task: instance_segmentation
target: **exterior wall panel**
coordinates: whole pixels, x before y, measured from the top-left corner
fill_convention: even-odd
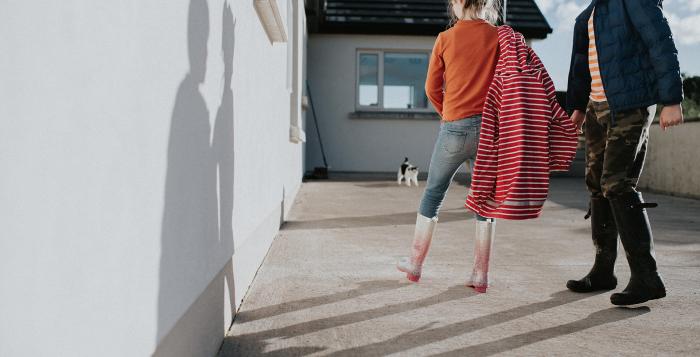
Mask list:
[[[370,172],[395,172],[406,156],[423,172],[427,172],[430,157],[439,127],[438,118],[424,119],[387,119],[350,117],[355,111],[357,50],[408,50],[431,51],[434,43],[434,37],[422,36],[324,35],[312,34],[309,39],[308,54],[309,58],[308,75],[322,138],[331,171]],[[313,121],[309,119],[307,133],[307,147],[306,170],[311,171],[314,167],[323,165],[318,141]]]
[[[287,87],[287,43],[270,44],[251,2],[212,0],[177,0],[168,2],[127,0],[115,2],[69,1],[13,1],[0,3],[0,156],[0,272],[1,356],[50,355],[62,356],[144,356],[154,354],[210,355],[216,351],[236,309],[278,229],[284,207],[288,210],[302,180],[302,145],[290,142],[290,93]],[[282,19],[286,19],[287,3],[279,0]]]
[[[651,127],[649,146],[644,169],[641,176],[639,185],[642,189],[684,197],[690,197],[700,199],[700,157],[693,148],[697,145],[697,139],[700,135],[700,121],[694,120],[669,129],[665,133],[657,124]]]

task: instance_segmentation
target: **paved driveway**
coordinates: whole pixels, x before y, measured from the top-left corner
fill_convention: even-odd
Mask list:
[[[477,294],[463,285],[472,264],[473,217],[461,207],[467,189],[454,182],[444,205],[435,238],[420,283],[412,285],[394,267],[397,258],[408,253],[418,203],[423,187],[411,188],[384,181],[338,182],[308,182],[303,185],[289,219],[273,244],[242,305],[222,349],[221,356],[269,355],[274,356],[320,355],[345,356],[404,356],[569,355],[573,356],[628,355],[700,355],[700,201],[648,194],[647,201],[660,203],[660,207],[649,211],[656,238],[657,257],[670,294],[667,298],[632,308],[615,308],[609,302],[610,293],[576,294],[566,291],[565,280],[586,275],[594,254],[585,213],[588,198],[581,179],[553,179],[548,203],[541,219],[520,222],[498,221],[492,272],[494,286],[485,294]],[[624,254],[620,253],[617,268],[620,290],[626,285],[629,273]]]

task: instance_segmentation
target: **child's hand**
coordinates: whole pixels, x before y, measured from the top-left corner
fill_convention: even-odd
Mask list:
[[[660,117],[660,126],[664,131],[668,128],[683,123],[683,116],[682,109],[680,104],[675,104],[677,105],[664,106],[661,112]]]
[[[576,127],[578,133],[582,133],[582,126],[585,120],[585,115],[582,111],[578,110],[574,110],[571,116],[571,118],[573,122]]]

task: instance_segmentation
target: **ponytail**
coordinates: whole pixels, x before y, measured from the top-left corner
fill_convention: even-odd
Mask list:
[[[463,11],[464,14],[469,14],[471,18],[480,18],[494,25],[497,25],[501,19],[501,0],[465,0]],[[453,9],[453,0],[448,0],[448,12],[450,19],[448,27],[451,27],[460,19],[455,16]]]

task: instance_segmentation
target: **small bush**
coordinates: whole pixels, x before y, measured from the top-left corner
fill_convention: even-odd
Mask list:
[[[689,118],[700,118],[700,101],[695,100],[687,98],[684,100],[682,104],[683,108],[684,118],[688,119]]]
[[[690,77],[686,75],[683,75],[684,100],[682,104],[683,108],[684,118],[700,118],[700,77],[696,76]]]

